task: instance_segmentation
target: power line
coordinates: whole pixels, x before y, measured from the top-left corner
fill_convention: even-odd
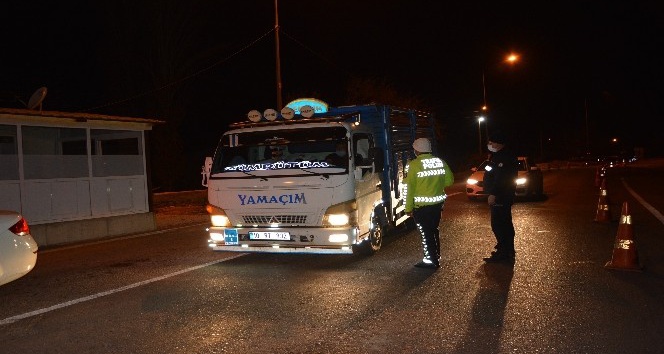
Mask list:
[[[202,74],[229,60],[248,49],[260,41],[275,30],[272,27],[271,29],[259,37],[235,52],[224,58],[208,66],[193,73],[149,91],[145,91],[127,98],[121,99],[81,111],[83,112],[87,112],[126,102],[137,99],[144,96],[149,95],[162,90],[179,84]]]

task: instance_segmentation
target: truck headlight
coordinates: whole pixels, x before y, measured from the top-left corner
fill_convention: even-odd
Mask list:
[[[527,182],[527,178],[517,178],[516,180],[516,184],[519,185],[525,185]]]
[[[330,226],[341,226],[348,225],[356,223],[357,217],[357,205],[355,200],[350,201],[334,205],[328,208],[325,213],[323,220],[323,224]]]
[[[470,178],[468,179],[467,180],[467,184],[474,185],[478,183],[478,180]]]
[[[330,225],[337,226],[347,225],[349,222],[349,218],[348,214],[328,214],[327,217],[327,221],[328,221]]]
[[[212,226],[219,227],[224,227],[231,226],[230,221],[223,209],[210,204],[206,204],[206,210],[210,216]]]

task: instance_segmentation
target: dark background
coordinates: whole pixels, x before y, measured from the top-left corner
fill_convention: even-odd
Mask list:
[[[633,154],[634,147],[642,147],[646,157],[664,154],[657,122],[663,117],[661,81],[664,77],[659,52],[662,47],[663,12],[656,1],[456,2],[414,1],[319,1],[283,0],[279,2],[280,48],[283,104],[299,97],[318,97],[333,106],[374,102],[415,107],[434,111],[442,133],[439,153],[458,171],[469,168],[486,154],[486,132],[499,128],[507,133],[516,152],[543,161],[571,158],[589,153],[596,155]],[[4,2],[0,17],[3,41],[0,57],[0,107],[23,107],[35,90],[42,86],[49,88],[43,110],[85,112],[159,119],[168,123],[155,127],[152,137],[153,172],[155,189],[170,190],[200,188],[200,167],[205,156],[213,153],[217,140],[229,123],[244,120],[248,111],[277,108],[274,0],[218,1],[11,1]],[[477,116],[483,101],[483,75],[489,109],[487,122],[478,127]],[[520,62],[509,66],[503,60],[510,51],[520,54]]]

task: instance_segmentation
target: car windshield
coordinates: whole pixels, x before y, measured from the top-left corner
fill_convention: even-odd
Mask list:
[[[333,168],[346,170],[348,166],[348,159],[343,159],[333,162],[326,158],[335,152],[338,144],[347,146],[346,130],[341,127],[327,128],[305,128],[257,131],[234,134],[230,134],[223,136],[216,151],[211,173],[240,172],[250,175],[257,171],[278,170],[305,170],[328,169]]]

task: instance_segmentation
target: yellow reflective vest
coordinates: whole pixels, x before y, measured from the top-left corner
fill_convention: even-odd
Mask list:
[[[415,208],[423,206],[442,203],[446,198],[446,194],[444,188],[453,184],[454,178],[451,170],[446,162],[439,158],[429,153],[423,153],[408,163],[405,173],[404,185],[405,212],[411,212]]]

